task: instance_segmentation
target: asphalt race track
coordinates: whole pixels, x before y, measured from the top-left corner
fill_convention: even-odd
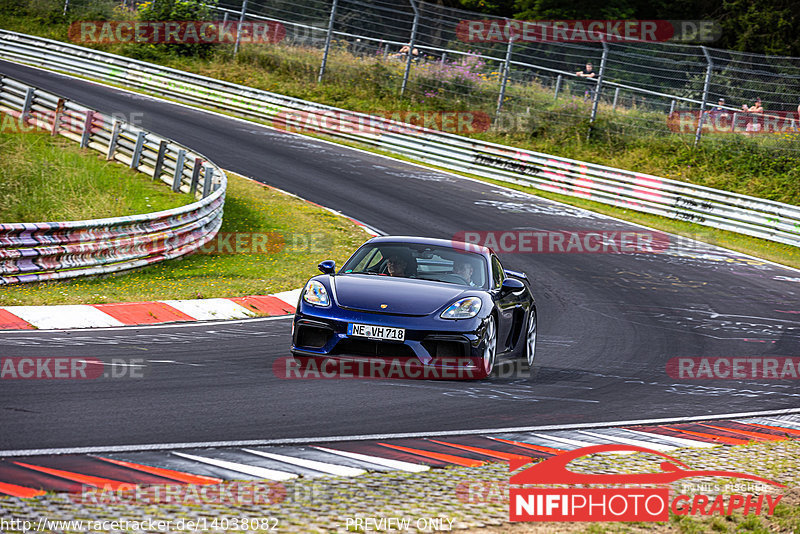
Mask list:
[[[800,273],[719,249],[674,240],[666,253],[622,254],[596,253],[500,254],[507,267],[528,272],[539,309],[540,324],[536,371],[531,375],[512,373],[481,382],[373,380],[286,380],[273,375],[273,361],[289,355],[290,322],[287,318],[216,324],[82,331],[0,333],[0,356],[80,356],[104,359],[141,359],[143,379],[4,381],[0,387],[0,450],[38,448],[296,438],[621,421],[800,408],[798,380],[680,380],[666,374],[667,361],[676,357],[800,356]],[[221,166],[340,211],[386,233],[452,238],[459,231],[631,231],[637,228],[592,213],[385,158],[1,61],[0,72],[107,112],[140,115],[140,125],[199,150]]]

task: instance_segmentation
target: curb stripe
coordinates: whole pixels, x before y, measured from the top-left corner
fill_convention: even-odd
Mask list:
[[[692,440],[674,436],[652,432],[641,430],[623,429],[636,435],[642,434],[643,435],[657,437],[655,438],[675,444],[679,448],[683,447],[706,448],[714,447],[718,445],[698,440]]]
[[[618,436],[613,436],[587,431],[577,431],[580,433],[586,435],[609,440],[624,444],[645,447],[663,452],[667,452],[675,450],[677,447],[674,446],[661,444],[650,441],[639,440],[631,438],[625,438]]]
[[[165,300],[160,302],[167,304],[180,311],[190,316],[195,320],[236,319],[242,319],[256,316],[255,313],[234,302],[224,298],[210,298],[208,299],[180,300]]]
[[[15,497],[24,498],[29,498],[44,495],[46,492],[42,490],[30,488],[8,483],[0,482],[0,493]]]
[[[35,327],[12,313],[3,308],[0,308],[0,330],[20,330],[35,329]]]
[[[516,441],[493,437],[490,437],[490,439],[520,447],[543,453],[550,455],[557,455],[565,451],[564,450],[531,444],[529,443]]]
[[[89,305],[55,305],[53,306],[15,306],[5,307],[6,310],[23,319],[38,329],[62,329],[124,326],[124,324],[111,316]]]
[[[147,473],[171,479],[188,484],[196,484],[201,485],[222,483],[223,479],[191,474],[164,468],[155,467],[119,460],[99,456],[95,456],[95,458],[121,466],[133,469]]]
[[[767,429],[773,430],[794,436],[800,437],[800,430],[790,429],[790,428],[774,426],[766,425],[758,423],[748,423],[749,425],[754,426],[761,427]]]
[[[578,447],[584,447],[594,445],[597,443],[576,440],[555,436],[547,434],[531,433],[531,435],[537,437],[545,439],[552,441],[563,443],[571,446]]]
[[[426,465],[385,458],[353,452],[330,449],[325,447],[315,446],[314,448],[322,451],[373,464],[397,470],[409,472],[423,472],[427,471],[431,468]]]
[[[703,424],[700,426],[716,430],[725,431],[750,437],[760,441],[783,441],[787,439],[782,436],[777,436],[770,434],[756,432],[711,425]]]
[[[532,457],[517,454],[501,452],[488,449],[465,445],[451,443],[430,439],[431,442],[471,452],[498,459],[506,461],[523,461],[527,463],[532,461]]]
[[[126,325],[149,324],[154,324],[166,322],[183,321],[194,321],[194,318],[165,303],[156,301],[154,302],[132,302],[101,304],[95,304],[93,307],[113,317]]]
[[[463,457],[428,451],[383,443],[378,443],[378,445],[429,458],[457,465],[469,467],[477,467],[485,464],[487,462]]]
[[[291,473],[285,472],[223,460],[209,458],[173,451],[172,454],[185,458],[207,464],[269,480],[282,481],[297,478],[297,475]]]
[[[331,475],[351,477],[365,474],[367,471],[360,469],[301,458],[271,453],[250,449],[241,449],[248,453],[272,459],[278,461],[310,469]]]
[[[665,429],[700,437],[708,439],[719,443],[723,443],[731,445],[740,445],[748,443],[750,440],[735,438],[700,432],[669,427],[664,426]]]
[[[229,298],[227,299],[247,309],[251,310],[271,316],[292,314],[295,310],[295,306],[288,306],[290,305],[277,297],[269,296],[250,296]]]
[[[83,484],[101,488],[106,488],[114,490],[123,489],[132,489],[135,485],[135,483],[126,482],[72,472],[14,461],[13,463],[19,466]]]

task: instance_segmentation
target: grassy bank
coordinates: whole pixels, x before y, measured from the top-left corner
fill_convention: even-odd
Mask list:
[[[642,172],[793,204],[800,204],[800,159],[797,149],[798,133],[751,136],[731,134],[707,135],[698,147],[693,147],[694,134],[672,134],[663,112],[653,112],[626,98],[614,110],[609,102],[602,101],[590,140],[586,138],[590,104],[582,97],[569,96],[569,88],[574,82],[568,81],[560,99],[554,102],[552,89],[535,81],[508,83],[504,112],[488,131],[472,133],[472,137],[552,154]],[[235,59],[230,46],[219,46],[204,57],[184,56],[149,45],[123,44],[95,46],[103,50],[249,86],[348,109],[365,112],[444,110],[482,111],[493,117],[497,99],[498,72],[478,61],[444,67],[433,61],[414,66],[405,99],[399,97],[404,63],[373,54],[355,56],[344,42],[335,43],[328,61],[324,83],[316,83],[322,51],[307,47],[279,45],[243,45]],[[30,12],[25,16],[16,15],[0,13],[0,27],[66,41],[68,22],[53,12]],[[106,16],[131,17],[123,12],[109,11]]]
[[[228,189],[222,228],[217,238],[201,251],[190,256],[115,276],[5,287],[0,295],[0,305],[86,304],[111,302],[226,297],[265,294],[300,287],[316,270],[316,266],[321,260],[334,259],[339,265],[368,237],[358,226],[341,217],[296,198],[229,173]]]
[[[36,222],[92,219],[140,214],[178,207],[193,202],[191,195],[173,193],[160,182],[153,182],[146,176],[126,168],[118,163],[104,161],[96,152],[79,149],[73,141],[39,132],[25,133],[0,133],[0,223]]]

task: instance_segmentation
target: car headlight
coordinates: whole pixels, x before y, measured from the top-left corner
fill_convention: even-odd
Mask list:
[[[303,292],[303,300],[308,303],[317,306],[326,307],[330,305],[330,299],[326,290],[323,284],[315,280],[310,280],[307,284]]]
[[[448,319],[465,319],[475,317],[481,309],[482,303],[481,299],[477,297],[468,297],[459,300],[450,305],[440,316],[441,318]]]

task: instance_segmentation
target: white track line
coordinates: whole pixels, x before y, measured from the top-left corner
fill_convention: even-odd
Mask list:
[[[8,450],[0,450],[0,457],[24,456],[58,454],[88,454],[118,452],[129,452],[157,450],[192,449],[214,447],[246,447],[276,445],[299,445],[317,443],[329,443],[345,441],[358,441],[474,435],[535,432],[563,430],[587,430],[625,426],[673,424],[702,421],[707,421],[793,414],[800,414],[800,408],[754,412],[640,420],[635,420],[595,423],[578,423],[562,425],[548,425],[528,427],[518,427],[402,433],[289,438],[182,443],[170,443],[63,448]]]
[[[326,452],[350,458],[397,470],[409,472],[423,472],[431,469],[426,465],[418,464],[368,455],[316,446],[313,448]]]
[[[199,462],[250,475],[270,480],[281,481],[297,478],[297,475],[290,473],[254,466],[222,460],[209,458],[183,453],[173,451],[172,454],[188,459]]]
[[[248,453],[264,457],[317,471],[331,475],[351,477],[365,474],[367,471],[360,469],[307,459],[289,456],[271,453],[250,449],[241,449]]]

